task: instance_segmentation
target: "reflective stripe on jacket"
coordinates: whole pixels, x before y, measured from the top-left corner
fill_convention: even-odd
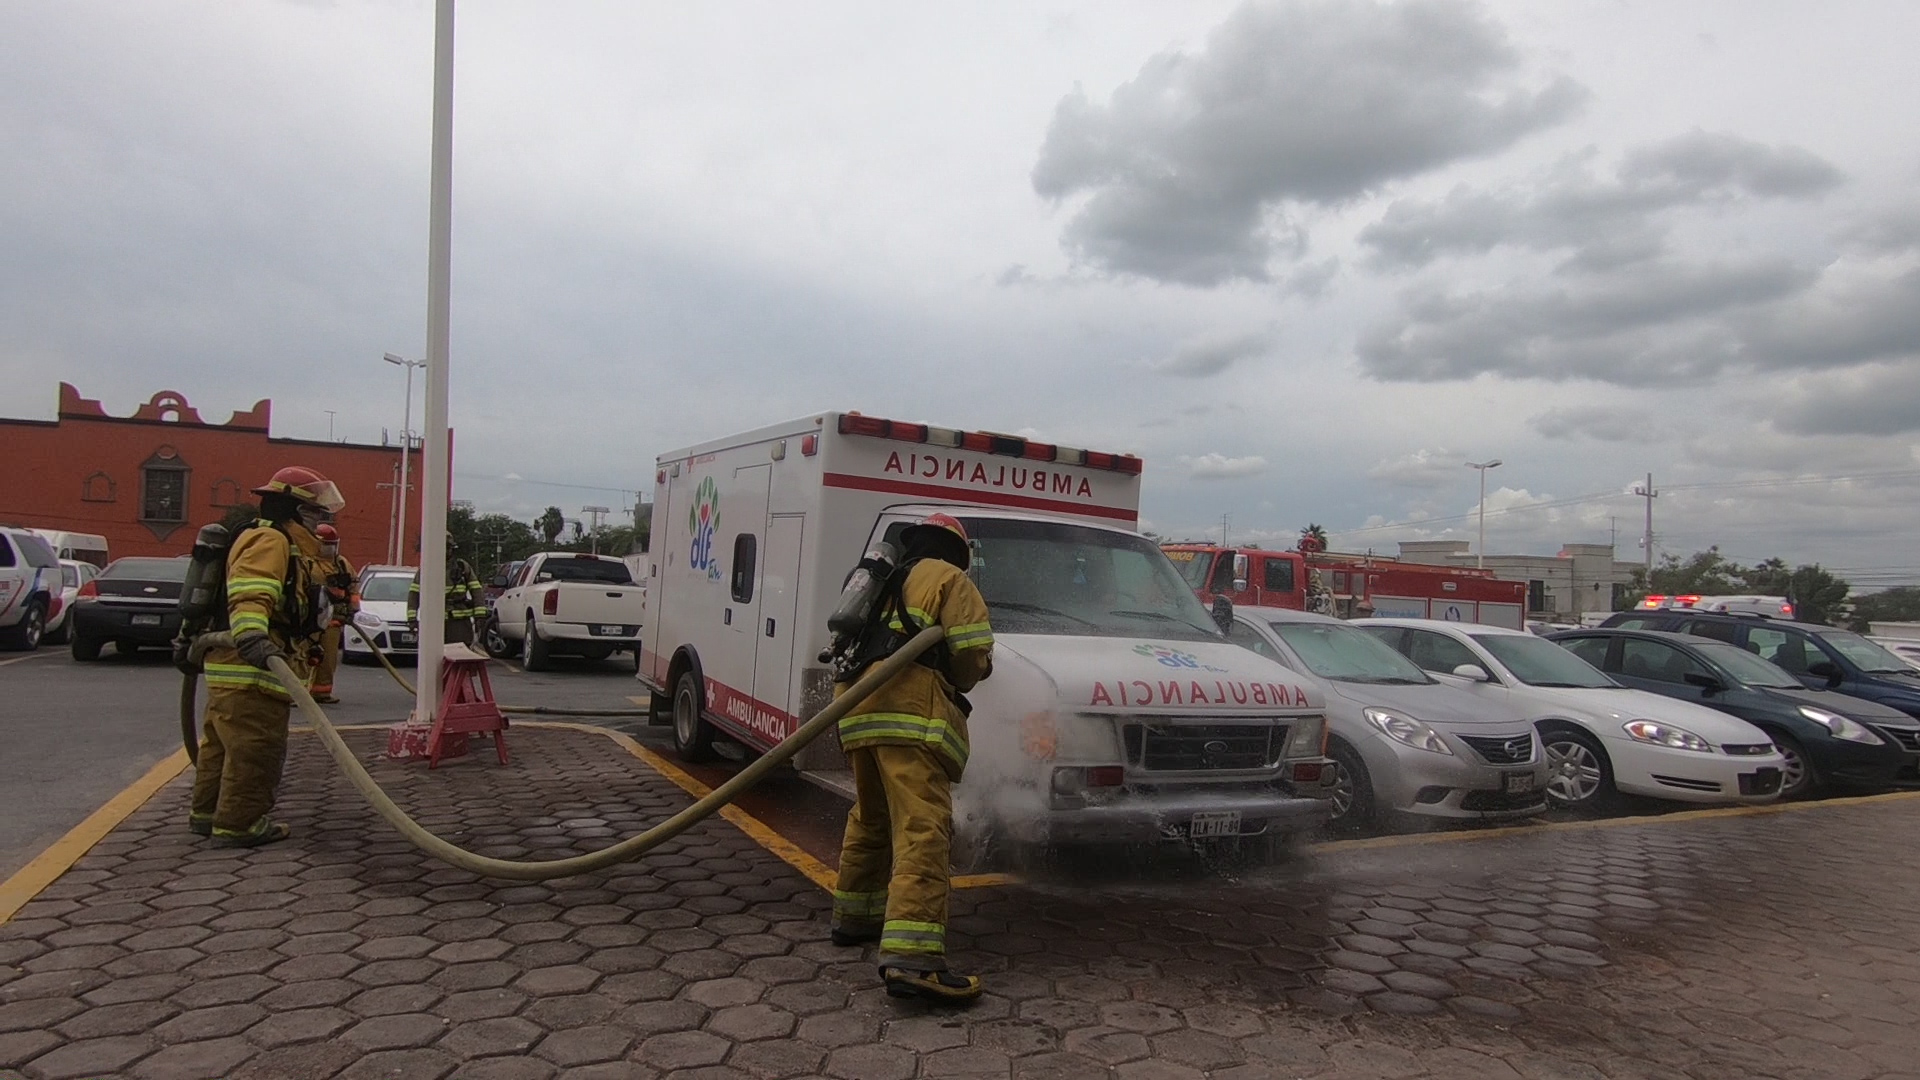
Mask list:
[[[967,720],[955,699],[990,674],[993,641],[986,604],[977,587],[960,569],[942,560],[925,558],[911,568],[901,590],[908,616],[921,628],[936,624],[944,627],[946,657],[941,671],[922,663],[911,664],[839,721],[839,738],[844,749],[878,745],[929,745],[937,752],[951,780],[959,781],[969,756]],[[908,630],[894,611],[890,621],[897,629]],[[836,695],[847,689],[839,685]]]
[[[471,566],[462,559],[455,559],[449,562],[445,590],[445,619],[482,619],[487,613],[482,583],[477,578]],[[406,617],[410,623],[418,621],[420,579],[417,571],[410,585],[407,598]]]
[[[241,532],[227,556],[227,598],[229,627],[236,636],[250,632],[264,632],[284,650],[295,673],[305,677],[308,648],[318,634],[294,638],[286,592],[290,583],[295,592],[293,607],[304,610],[307,602],[301,597],[316,568],[295,547],[307,539],[265,524]],[[256,690],[284,700],[289,695],[274,674],[246,663],[234,648],[219,647],[209,650],[204,666],[209,688]],[[299,525],[290,523],[286,529],[304,531]]]

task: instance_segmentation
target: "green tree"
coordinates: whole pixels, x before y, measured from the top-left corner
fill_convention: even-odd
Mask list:
[[[1311,523],[1301,530],[1300,537],[1296,545],[1296,550],[1306,553],[1317,552],[1325,552],[1328,548],[1328,538],[1325,529],[1319,524]]]
[[[1853,600],[1850,628],[1860,632],[1869,632],[1871,622],[1901,622],[1920,621],[1920,587],[1901,586],[1857,597]]]
[[[490,572],[493,567],[501,563],[524,559],[542,549],[541,538],[532,526],[507,515],[495,513],[478,516],[474,523],[476,548],[480,558],[474,565],[484,574]]]
[[[1827,571],[1818,564],[1806,564],[1789,570],[1783,560],[1772,558],[1739,574],[1747,588],[1756,593],[1786,597],[1794,604],[1796,617],[1801,620],[1834,625],[1845,617],[1850,584]]]
[[[547,546],[553,546],[565,528],[566,520],[561,510],[554,506],[550,506],[534,521],[534,526],[544,538]]]
[[[1643,569],[1636,570],[1629,590],[1628,607],[1650,594],[1667,595],[1724,595],[1737,592],[1735,575],[1742,569],[1727,561],[1714,546],[1693,554],[1684,561],[1672,554],[1665,555],[1649,577]]]

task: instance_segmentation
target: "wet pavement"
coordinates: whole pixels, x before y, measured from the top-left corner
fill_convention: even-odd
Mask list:
[[[642,863],[540,886],[482,881],[421,856],[374,819],[309,735],[295,738],[283,806],[296,838],[252,853],[215,850],[183,830],[185,780],[165,788],[0,929],[0,1076],[617,1078],[1161,1077],[1820,1078],[1920,1076],[1920,871],[1911,855],[1920,801],[1897,797],[1748,814],[1325,846],[1281,866],[1227,876],[1175,864],[1142,883],[1110,873],[956,892],[949,945],[955,965],[986,974],[990,995],[964,1013],[893,1002],[878,990],[870,956],[824,942],[826,894],[728,822],[706,821]],[[511,767],[479,754],[434,771],[379,759],[379,734],[350,736],[384,786],[434,831],[489,855],[543,859],[599,847],[685,806],[688,796],[603,733],[517,728]]]

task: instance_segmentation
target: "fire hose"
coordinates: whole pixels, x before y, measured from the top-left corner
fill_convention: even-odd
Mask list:
[[[591,709],[541,706],[499,705],[500,711],[510,714],[599,717],[608,718],[649,716],[652,710],[639,708],[629,709]],[[363,631],[356,625],[349,622],[344,624],[352,628],[392,678],[411,696],[417,693],[413,683],[402,674],[382,649]]]
[[[935,625],[920,632],[892,655],[874,665],[847,690],[787,738],[695,803],[643,832],[597,851],[561,859],[526,862],[480,856],[436,836],[417,823],[378,786],[282,656],[269,657],[269,665],[349,781],[381,817],[413,845],[450,865],[482,876],[511,880],[538,881],[584,874],[637,858],[708,817],[791,758],[928,649],[944,640],[944,629]],[[191,753],[197,677],[186,677],[181,697],[183,734],[187,734]],[[188,659],[196,667],[211,646],[233,644],[230,632],[204,634],[194,640]]]

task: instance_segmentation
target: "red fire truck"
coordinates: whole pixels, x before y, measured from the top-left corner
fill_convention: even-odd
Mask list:
[[[1162,548],[1204,603],[1224,594],[1235,604],[1319,611],[1350,618],[1363,599],[1378,616],[1433,618],[1522,629],[1526,600],[1526,583],[1500,580],[1487,570],[1405,562],[1371,556],[1223,547],[1179,542]]]

